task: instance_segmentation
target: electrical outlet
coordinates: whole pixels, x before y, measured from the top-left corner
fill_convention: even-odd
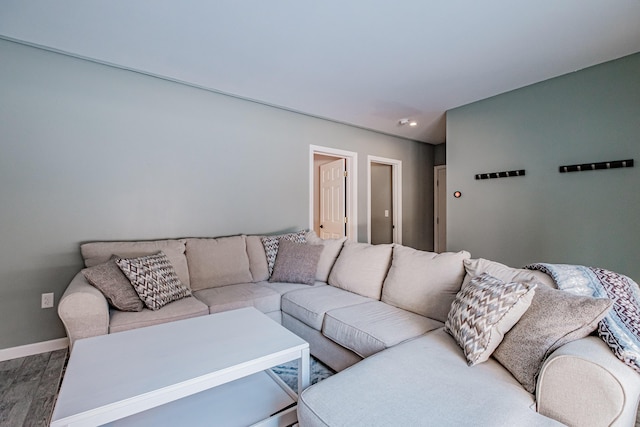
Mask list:
[[[41,308],[52,308],[54,305],[54,293],[43,293],[41,296]]]

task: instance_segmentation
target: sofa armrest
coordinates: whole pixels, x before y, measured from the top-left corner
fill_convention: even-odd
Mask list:
[[[107,334],[109,329],[109,308],[107,300],[100,291],[88,283],[82,272],[79,272],[70,283],[60,300],[58,306],[58,314],[64,325],[70,342],[70,349],[72,349],[74,342],[78,339]]]
[[[616,358],[605,343],[598,337],[590,336],[567,344],[556,350],[543,364],[537,383],[536,398],[538,412],[570,426],[596,425],[601,426],[634,426],[640,397],[640,375]]]

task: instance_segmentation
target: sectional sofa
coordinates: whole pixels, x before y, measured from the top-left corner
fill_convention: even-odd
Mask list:
[[[468,289],[482,277],[523,284],[521,295],[529,295],[528,308],[535,296],[531,289],[544,289],[539,295],[556,292],[552,279],[541,272],[515,269],[486,260],[471,258],[468,252],[435,254],[397,245],[372,245],[320,239],[313,233],[298,232],[282,236],[240,236],[129,242],[87,242],[80,247],[86,268],[73,278],[57,307],[72,346],[79,339],[248,306],[253,306],[309,342],[312,354],[339,373],[301,392],[297,414],[301,426],[374,425],[518,425],[633,426],[640,397],[640,375],[616,358],[598,336],[588,336],[599,319],[593,318],[566,334],[539,359],[540,366],[520,372],[520,356],[527,360],[521,364],[531,363],[531,354],[518,355],[518,336],[503,340],[512,342],[509,349],[496,348],[494,355],[472,366],[461,344],[444,328],[461,289]],[[119,258],[132,258],[160,252],[166,255],[181,283],[188,287],[192,295],[169,303],[156,310],[138,307],[139,311],[116,310],[101,290],[88,282],[89,273]],[[283,239],[319,249],[287,264],[284,250],[276,251]],[[285,270],[303,267],[314,265],[311,280]],[[520,321],[520,341],[532,326],[522,317]]]

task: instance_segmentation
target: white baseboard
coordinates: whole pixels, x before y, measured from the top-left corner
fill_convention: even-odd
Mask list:
[[[52,351],[59,350],[69,347],[69,341],[67,337],[58,339],[14,347],[0,350],[0,361],[3,361]]]

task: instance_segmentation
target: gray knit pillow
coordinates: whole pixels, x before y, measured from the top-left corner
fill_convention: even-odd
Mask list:
[[[117,265],[115,261],[117,257],[113,256],[110,260],[105,263],[84,269],[82,272],[89,283],[101,291],[110,304],[115,308],[122,311],[130,311],[137,312],[143,309],[144,305],[130,282]]]
[[[493,355],[523,386],[530,394],[535,392],[537,377],[544,361],[553,351],[567,343],[587,336],[596,329],[599,321],[607,314],[613,303],[608,298],[597,298],[575,295],[543,285],[538,285],[535,292],[531,305],[518,322],[505,336]]]
[[[314,285],[319,258],[325,246],[321,245],[313,245],[295,242],[284,239],[280,241],[277,255],[274,266],[273,273],[269,281],[274,282],[299,283],[309,285]]]
[[[263,244],[267,261],[269,276],[273,273],[273,269],[275,264],[275,260],[278,254],[279,244],[282,240],[287,240],[299,243],[306,243],[306,231],[302,230],[295,233],[281,234],[283,235],[268,236],[260,237]]]

